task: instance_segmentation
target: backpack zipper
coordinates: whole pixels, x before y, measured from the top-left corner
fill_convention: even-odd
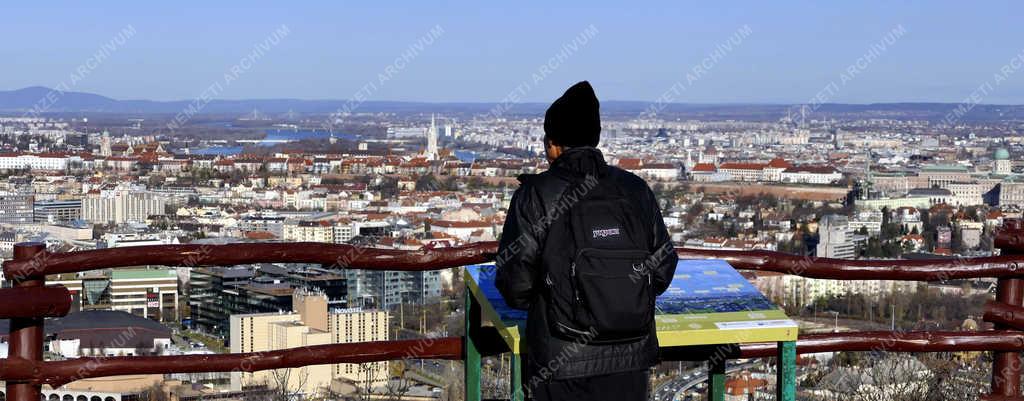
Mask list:
[[[570,264],[571,276],[572,280],[571,281],[576,302],[579,303],[580,301],[579,291],[576,285],[576,263],[575,261]]]

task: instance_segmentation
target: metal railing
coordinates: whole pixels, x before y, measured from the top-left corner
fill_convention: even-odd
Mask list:
[[[6,277],[14,283],[13,288],[0,289],[0,318],[10,318],[9,358],[0,360],[0,378],[6,382],[8,401],[39,401],[42,384],[59,386],[79,379],[128,374],[151,374],[238,371],[248,372],[321,364],[374,362],[407,358],[463,360],[466,356],[466,336],[437,338],[430,341],[403,340],[325,345],[254,353],[206,355],[126,357],[95,357],[43,362],[43,318],[67,315],[72,300],[66,287],[45,285],[45,275],[141,265],[190,266],[222,266],[257,263],[315,263],[334,268],[413,271],[436,270],[492,261],[498,252],[495,241],[458,247],[416,251],[363,248],[342,244],[304,243],[272,243],[209,245],[159,245],[50,254],[38,243],[15,244],[14,258],[2,264]],[[796,345],[797,354],[837,351],[929,352],[970,351],[995,351],[990,400],[1020,400],[1021,352],[1024,348],[1024,254],[1024,229],[1019,221],[1010,221],[996,237],[996,246],[1003,250],[1002,256],[927,260],[845,260],[797,256],[767,251],[735,251],[676,249],[682,259],[724,259],[737,269],[769,271],[820,279],[933,281],[990,277],[999,279],[996,300],[986,305],[985,320],[995,323],[996,330],[973,332],[932,331],[928,332],[903,332],[877,331],[800,335]],[[729,346],[725,358],[748,358],[776,356],[776,343]],[[708,357],[696,349],[665,349],[661,352],[664,360],[698,360]],[[485,355],[507,351],[499,337],[480,352]],[[479,399],[479,388],[467,390],[467,399]]]

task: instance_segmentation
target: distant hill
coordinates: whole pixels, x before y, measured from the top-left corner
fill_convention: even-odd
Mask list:
[[[229,100],[213,100],[204,105],[194,100],[160,101],[146,100],[118,100],[96,94],[81,92],[59,92],[42,86],[34,86],[10,91],[0,91],[0,113],[11,114],[27,113],[37,106],[47,113],[177,114],[191,107],[201,106],[199,114],[243,114],[258,110],[262,113],[283,113],[288,112],[325,114],[357,105],[356,111],[404,113],[426,112],[476,114],[498,111],[503,115],[543,115],[548,103],[526,103],[506,104],[482,102],[455,102],[437,103],[390,101],[366,101],[359,104],[345,100],[255,99]],[[602,113],[610,116],[621,117],[639,116],[654,109],[663,117],[700,119],[775,120],[790,113],[799,114],[799,106],[782,104],[707,104],[685,103],[656,104],[642,101],[610,101],[602,101]],[[953,103],[888,103],[866,104],[830,104],[820,104],[812,111],[817,114],[824,113],[836,118],[879,118],[940,120],[961,105]],[[991,105],[985,104],[975,106],[960,120],[971,121],[1024,120],[1024,105]]]

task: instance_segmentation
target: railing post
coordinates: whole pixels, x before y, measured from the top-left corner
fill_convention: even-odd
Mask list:
[[[44,334],[42,317],[10,318],[9,359],[20,358],[32,361],[42,361],[43,339]],[[40,401],[41,386],[23,382],[9,381],[6,384],[6,396],[9,401]],[[45,250],[45,245],[38,243],[21,243],[14,245],[13,260],[25,261],[43,257]],[[37,287],[45,285],[45,276],[41,272],[26,276],[10,277],[16,287]]]
[[[1020,397],[1020,389],[1021,358],[1019,352],[995,352],[994,357],[991,387],[991,395],[1005,397]],[[1018,279],[998,279],[996,300],[1011,305],[1021,306],[1024,299],[1024,280]],[[1013,329],[1011,327],[996,323],[995,329]]]
[[[708,360],[708,377],[707,400],[712,401],[725,401],[726,359],[714,356]]]
[[[784,341],[778,343],[777,356],[776,387],[776,401],[795,401],[796,373],[796,341]]]
[[[1020,397],[1021,359],[1020,352],[1004,352],[994,352],[990,397],[992,398],[1007,399]],[[1019,255],[1024,254],[1024,228],[1022,228],[1021,220],[1006,220],[1001,233],[996,238],[995,245],[1001,249],[1001,254],[1008,255]],[[999,278],[997,284],[996,300],[1005,304],[1020,306],[1024,300],[1024,280],[1015,278]],[[1013,329],[1012,327],[1001,324],[995,324],[995,329]]]
[[[468,287],[464,289],[465,295],[465,334],[463,343],[465,348],[464,353],[465,357],[464,364],[464,377],[465,399],[468,401],[480,401],[482,396],[481,389],[481,355],[476,343],[477,337],[477,333],[481,324],[481,313],[480,306],[472,295],[471,291]]]
[[[525,393],[522,387],[522,360],[520,354],[514,351],[511,353],[510,362],[510,401],[524,401]]]

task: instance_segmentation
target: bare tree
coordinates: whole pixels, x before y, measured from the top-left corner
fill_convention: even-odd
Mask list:
[[[400,360],[392,362],[392,377],[388,380],[386,385],[387,399],[395,401],[400,401],[409,391],[414,383],[409,379],[406,374],[408,370],[404,361],[403,360]]]
[[[308,371],[304,368],[298,368],[294,369],[281,369],[271,370],[268,376],[269,382],[267,395],[268,401],[289,401],[302,400],[309,375]]]
[[[372,399],[373,389],[373,384],[378,378],[378,370],[375,363],[364,363],[358,365],[359,373],[359,378],[363,383],[357,383],[357,389],[356,394],[357,400],[365,401],[369,401]]]
[[[955,400],[977,400],[987,385],[988,373],[975,359],[971,361],[962,361],[947,354],[927,354],[921,356],[899,355],[889,355],[879,358],[868,358],[862,362],[846,366],[835,366],[827,373],[822,375],[815,387],[808,390],[813,400],[826,401],[932,401]]]
[[[139,395],[139,401],[171,401],[168,393],[164,391],[161,385],[157,383],[153,383],[151,386],[142,391]]]

